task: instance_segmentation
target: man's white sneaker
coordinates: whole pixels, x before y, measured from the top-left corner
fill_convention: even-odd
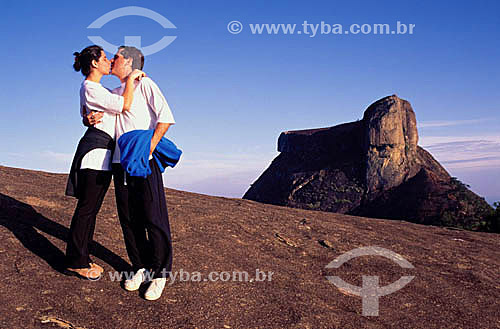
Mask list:
[[[134,274],[132,278],[125,280],[124,285],[125,289],[128,291],[134,291],[140,288],[141,283],[145,281],[145,276],[144,272],[147,271],[143,268],[141,268]]]
[[[153,279],[145,294],[145,299],[152,301],[153,300],[157,300],[161,295],[166,283],[166,278],[157,278]]]

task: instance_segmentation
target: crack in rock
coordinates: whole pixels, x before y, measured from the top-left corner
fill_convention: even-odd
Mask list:
[[[290,240],[282,236],[278,233],[275,233],[275,235],[278,239],[280,241],[290,246],[294,247],[298,247],[297,244]]]

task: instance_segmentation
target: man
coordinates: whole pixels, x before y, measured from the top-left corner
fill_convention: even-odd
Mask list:
[[[153,279],[145,294],[146,300],[155,300],[160,297],[172,268],[172,245],[168,215],[161,172],[156,162],[152,157],[153,151],[170,126],[175,123],[172,113],[163,95],[157,85],[149,77],[145,77],[135,84],[134,99],[129,111],[118,115],[116,119],[116,141],[126,132],[139,129],[145,130],[154,129],[154,133],[151,141],[149,163],[152,173],[145,178],[139,177],[132,177],[125,172],[120,163],[120,153],[118,144],[115,149],[112,166],[119,219],[123,232],[127,251],[135,273],[133,277],[125,281],[125,289],[129,291],[137,290],[146,277],[145,272],[151,271]],[[122,94],[128,77],[134,69],[138,68],[142,70],[144,63],[144,56],[136,47],[121,46],[113,59],[111,73],[121,80],[122,86],[113,90],[113,93]]]

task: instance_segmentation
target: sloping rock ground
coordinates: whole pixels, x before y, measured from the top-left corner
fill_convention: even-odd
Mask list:
[[[107,276],[96,282],[82,280],[61,274],[62,260],[69,223],[75,204],[74,200],[64,196],[66,175],[0,167],[0,328],[315,328],[500,328],[498,305],[500,298],[500,235],[447,229],[404,222],[374,219],[269,205],[247,200],[219,197],[166,189],[174,246],[174,271],[201,272],[205,278],[210,271],[246,271],[253,277],[256,269],[273,272],[272,281],[256,282],[197,282],[177,281],[167,286],[162,298],[154,302],[145,301],[138,292],[128,292]],[[109,190],[98,219],[92,255],[108,271],[127,270],[128,263],[114,204],[113,189]],[[344,294],[326,280],[325,275],[337,275],[347,282],[360,286],[362,275],[379,275],[381,286],[392,283],[404,275],[414,275],[415,279],[400,291],[380,298],[380,314],[376,317],[361,316],[361,298]],[[338,269],[325,269],[327,264],[343,253],[361,246],[380,246],[398,253],[414,265],[415,269],[403,269],[383,257],[369,256],[353,259]]]

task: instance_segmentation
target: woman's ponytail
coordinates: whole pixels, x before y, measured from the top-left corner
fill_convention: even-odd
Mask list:
[[[74,62],[73,67],[76,72],[79,72],[81,68],[80,59],[79,60],[80,54],[79,52],[75,52],[73,53],[74,57]]]

